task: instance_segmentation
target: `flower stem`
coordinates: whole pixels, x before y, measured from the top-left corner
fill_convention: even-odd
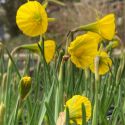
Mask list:
[[[94,96],[95,100],[94,106],[93,113],[92,125],[98,125],[98,107],[99,109],[98,104],[98,100],[99,102],[98,97],[98,91],[99,87],[98,89],[99,83],[99,58],[98,55],[95,59],[95,98]]]

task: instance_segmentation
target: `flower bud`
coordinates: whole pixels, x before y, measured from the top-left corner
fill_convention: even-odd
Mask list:
[[[119,46],[119,41],[117,40],[113,40],[115,41],[110,42],[106,48],[107,51],[117,47]]]
[[[20,97],[22,100],[26,98],[29,93],[29,92],[31,88],[31,77],[27,76],[23,77],[22,76],[22,80],[21,78],[19,87],[20,93]]]

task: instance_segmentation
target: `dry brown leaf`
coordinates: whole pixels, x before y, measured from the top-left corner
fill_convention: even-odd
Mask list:
[[[64,112],[60,112],[59,117],[58,117],[56,125],[65,125],[65,113]]]

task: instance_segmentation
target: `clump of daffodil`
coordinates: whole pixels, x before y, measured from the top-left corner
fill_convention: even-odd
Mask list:
[[[97,33],[89,32],[88,33],[83,35],[77,36],[75,40],[71,42],[70,46],[68,48],[68,52],[71,56],[71,60],[77,67],[85,69],[85,68],[89,67],[89,66],[92,62],[93,61],[93,57],[96,53],[98,48],[98,45],[101,40],[100,34],[99,36]]]
[[[112,65],[112,61],[109,56],[105,51],[101,51],[97,52],[97,53],[95,57],[98,57],[99,61],[99,63],[98,68],[99,66],[98,71],[99,75],[103,75],[109,71]],[[93,62],[90,66],[91,71],[94,73],[95,73],[95,61],[94,63],[95,58],[94,57]]]
[[[49,63],[53,58],[55,53],[56,45],[55,41],[53,40],[48,40],[44,41],[44,54],[46,62]],[[30,50],[35,53],[40,54],[40,48],[39,48],[37,43],[33,43],[35,44],[26,44],[19,46],[19,49],[26,49]],[[42,42],[40,40],[39,45],[42,46]]]
[[[27,96],[29,93],[31,89],[31,77],[27,76],[26,76],[22,77],[22,79],[20,81],[19,87],[20,95],[21,100],[24,100]]]
[[[0,125],[3,125],[5,112],[5,105],[2,103],[0,103]]]
[[[27,35],[30,36],[34,37],[45,33],[47,31],[48,23],[48,19],[47,14],[45,10],[44,6],[42,6],[39,2],[35,1],[28,1],[28,2],[20,6],[18,10],[17,9],[16,20],[17,25],[22,32]]]
[[[87,25],[81,26],[76,30],[82,30],[95,32],[99,34],[100,36],[101,34],[101,37],[108,40],[112,40],[115,34],[115,15],[113,14],[109,14],[105,16],[101,19],[99,19],[95,22]]]
[[[66,107],[68,107],[69,111],[69,115],[70,121],[71,123],[75,123],[74,122],[78,124],[76,125],[82,125],[82,104],[84,104],[86,113],[86,121],[88,121],[90,119],[91,115],[91,103],[87,97],[78,95],[76,95],[74,96],[66,102]]]

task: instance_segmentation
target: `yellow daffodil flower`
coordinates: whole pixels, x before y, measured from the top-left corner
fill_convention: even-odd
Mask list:
[[[22,32],[27,35],[33,37],[43,34],[47,31],[48,23],[48,19],[47,14],[44,7],[38,2],[36,1],[28,1],[28,2],[19,7],[19,8],[16,15],[16,21],[17,25]]]
[[[56,47],[55,41],[51,40],[47,40],[46,42],[45,40],[44,47],[44,51],[46,62],[49,63],[53,58],[55,53]]]
[[[97,29],[98,27],[98,32],[101,36],[105,38],[105,39],[112,40],[115,34],[115,18],[114,14],[110,14],[108,15],[107,15],[101,19],[102,20],[97,21],[97,26],[98,24]]]
[[[115,15],[113,14],[109,14],[105,16],[101,19],[96,21],[96,22],[83,26],[82,26],[77,29],[82,30],[83,30],[95,32],[102,36],[103,38],[108,40],[112,40],[115,34]]]
[[[99,74],[102,75],[106,74],[110,69],[110,68],[112,65],[112,61],[109,57],[107,53],[103,51],[99,51],[97,55],[95,55],[99,57]],[[90,66],[91,71],[95,73],[95,62],[93,58],[93,62]]]
[[[47,63],[48,63],[52,60],[55,53],[56,46],[55,41],[51,40],[48,40],[44,41],[44,55]],[[19,46],[19,49],[26,49],[30,50],[35,53],[40,54],[40,50],[37,43],[33,43],[35,44],[27,44]],[[43,44],[41,43],[43,42],[39,42],[39,45]]]
[[[98,48],[98,44],[101,40],[101,38],[97,33],[89,32],[88,33],[83,35],[77,36],[75,40],[72,42],[71,43],[69,47],[68,48],[68,52],[71,56],[71,60],[77,67],[85,69],[85,68],[90,67],[88,66],[92,63],[93,59],[93,56],[96,55],[97,50]]]
[[[90,119],[91,115],[91,103],[87,97],[78,95],[76,95],[74,96],[66,102],[66,107],[68,107],[69,111],[69,116],[72,124],[74,120],[78,125],[82,125],[82,104],[84,104],[86,112],[86,121],[88,121]]]

